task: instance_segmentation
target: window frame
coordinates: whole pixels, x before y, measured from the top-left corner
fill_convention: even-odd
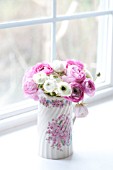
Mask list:
[[[106,54],[104,58],[104,63],[107,58],[108,55],[109,60],[106,66],[107,67],[106,76],[106,81],[102,83],[97,87],[97,91],[96,95],[92,98],[88,99],[86,99],[86,102],[91,103],[97,100],[101,100],[103,97],[107,97],[113,94],[113,77],[110,75],[113,73],[113,69],[112,65],[113,61],[113,47],[112,49],[113,43],[113,9],[111,9],[111,6],[113,6],[113,4],[112,0],[101,0],[108,8],[107,10],[99,11],[92,11],[80,13],[69,15],[58,15],[57,17],[56,10],[57,3],[56,5],[56,0],[52,0],[52,16],[50,17],[31,19],[16,21],[0,23],[0,29],[7,29],[16,27],[29,26],[43,24],[51,24],[51,60],[56,59],[56,23],[68,20],[69,21],[78,19],[82,19],[94,17],[105,16],[111,16],[111,18],[108,25],[107,26],[107,30],[105,34],[104,37],[106,41],[105,40],[100,44],[101,48],[102,49],[106,50],[106,46],[108,50],[106,52]],[[13,104],[2,109],[1,111],[0,118],[1,122],[5,125],[4,122],[7,122],[7,126],[4,126],[0,124],[0,132],[2,131],[6,131],[10,128],[14,127],[15,121],[18,125],[19,126],[25,124],[31,124],[28,122],[35,122],[36,124],[36,114],[37,106],[36,102],[33,101],[29,99],[16,104]],[[103,58],[103,56],[98,56],[103,52],[98,50],[98,54],[97,58],[98,58],[97,62],[98,64],[97,68],[99,68],[99,64],[100,65]],[[101,39],[103,34],[101,34],[100,39]],[[21,123],[21,118],[23,118]],[[20,115],[20,119],[18,118]],[[110,44],[111,46],[107,45]],[[31,113],[33,112],[34,114]],[[13,122],[12,124],[10,123]]]

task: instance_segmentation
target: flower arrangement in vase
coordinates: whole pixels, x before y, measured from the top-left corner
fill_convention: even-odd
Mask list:
[[[86,69],[84,65],[81,61],[71,60],[62,61],[58,60],[54,60],[53,62],[49,63],[38,63],[32,67],[27,71],[25,73],[23,80],[23,88],[25,95],[39,102],[38,109],[38,116],[39,142],[38,146],[39,150],[39,155],[46,158],[55,159],[59,159],[67,157],[72,154],[72,125],[76,117],[85,117],[88,113],[88,108],[84,105],[83,100],[86,94],[91,97],[94,96],[96,90],[94,81],[92,76],[90,72]],[[72,110],[72,103],[76,104]],[[74,117],[72,118],[71,112],[74,112]]]
[[[25,95],[26,95],[35,100],[38,100],[39,98],[38,94],[41,92],[52,97],[54,96],[64,98],[68,100],[69,101],[76,103],[76,110],[80,109],[78,113],[78,111],[75,113],[77,118],[78,117],[85,116],[88,112],[82,101],[83,101],[85,95],[87,95],[91,97],[94,96],[95,92],[95,84],[92,76],[90,72],[87,70],[82,62],[74,60],[71,60],[63,61],[56,60],[49,64],[47,63],[38,63],[34,66],[29,69],[25,74],[23,80],[23,88]]]

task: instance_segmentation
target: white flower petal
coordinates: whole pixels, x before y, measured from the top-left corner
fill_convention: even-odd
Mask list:
[[[59,60],[54,60],[52,64],[52,68],[57,72],[63,72],[65,68],[63,62]]]
[[[91,79],[92,81],[93,79],[93,77],[89,70],[85,69],[85,71],[86,77]]]
[[[48,92],[52,92],[56,89],[57,85],[55,80],[54,80],[48,79],[50,80],[46,80],[43,86],[44,90]]]
[[[37,73],[33,75],[33,81],[37,84],[43,84],[47,78],[47,75],[45,73],[41,72],[39,73]]]
[[[56,80],[57,84],[59,82],[61,82],[61,78],[56,75],[50,75],[50,79],[55,80]]]
[[[70,96],[72,92],[71,86],[67,83],[65,82],[61,82],[59,83],[58,84],[58,93],[62,96]]]

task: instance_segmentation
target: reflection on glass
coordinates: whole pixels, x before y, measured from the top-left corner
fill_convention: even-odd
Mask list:
[[[0,30],[0,106],[20,101],[25,98],[24,97],[22,90],[22,78],[25,71],[26,70],[31,66],[35,64],[44,60],[50,61],[50,25],[45,24],[47,25],[42,25],[30,27],[26,27],[11,29]]]
[[[94,19],[82,19],[74,21],[66,21],[62,22],[57,25],[57,33],[56,37],[57,43],[57,58],[60,59],[64,60],[68,58],[72,59],[73,58],[77,60],[80,60],[86,64],[87,68],[91,71],[94,76],[96,72],[96,66],[97,48],[98,29],[98,19],[96,18],[92,18]]]
[[[53,1],[49,0],[48,1],[47,3],[46,0],[0,0],[0,22],[5,21],[7,21],[27,19],[34,17],[34,18],[41,17],[50,16],[51,14],[51,2]]]
[[[100,8],[99,4],[100,6],[100,0],[57,0],[57,14],[60,15],[64,14],[68,15],[79,12],[95,11],[99,9]]]

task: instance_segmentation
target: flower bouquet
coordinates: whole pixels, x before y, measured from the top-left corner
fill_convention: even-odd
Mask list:
[[[70,60],[62,61],[56,60],[51,63],[38,63],[29,69],[25,74],[23,80],[23,89],[25,94],[35,100],[38,100],[38,136],[39,140],[38,141],[38,145],[39,155],[46,158],[55,159],[60,159],[68,156],[72,154],[72,125],[76,117],[85,117],[88,113],[88,108],[84,105],[83,100],[86,94],[91,97],[95,95],[95,86],[93,78],[90,72],[87,70],[82,62],[74,60]],[[72,103],[75,103],[75,106],[73,107]],[[74,116],[71,114],[74,113]]]
[[[39,95],[41,92],[47,95],[52,97],[54,96],[64,98],[69,101],[76,103],[76,113],[75,111],[76,117],[78,117],[85,116],[88,112],[82,101],[83,101],[85,95],[87,95],[91,97],[94,96],[95,92],[95,85],[91,73],[87,70],[82,62],[74,60],[70,60],[64,61],[54,60],[51,64],[45,63],[39,63],[34,66],[27,71],[24,76],[23,81],[23,89],[25,94],[35,100],[39,100]]]

